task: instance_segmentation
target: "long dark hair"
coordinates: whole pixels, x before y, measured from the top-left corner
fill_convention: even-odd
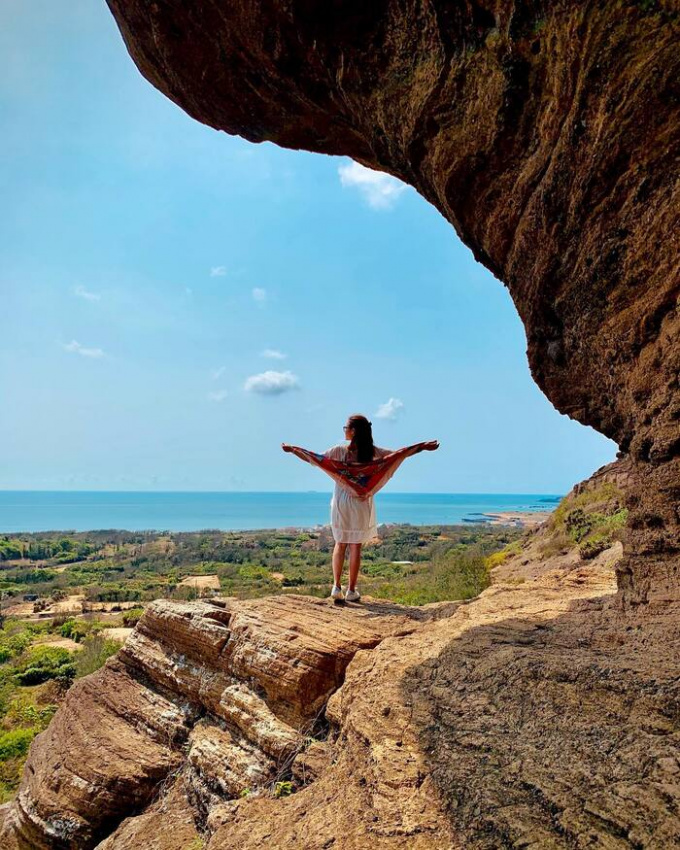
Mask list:
[[[354,430],[354,435],[350,443],[349,449],[354,451],[358,462],[368,462],[374,459],[374,445],[372,431],[372,423],[364,416],[359,414],[355,414],[348,417],[348,422]]]

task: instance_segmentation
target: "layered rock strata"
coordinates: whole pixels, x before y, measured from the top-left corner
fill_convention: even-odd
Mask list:
[[[409,182],[450,221],[473,255],[507,285],[527,331],[529,361],[534,379],[559,410],[613,438],[633,458],[635,474],[629,492],[630,521],[619,585],[627,603],[676,601],[680,595],[680,280],[677,239],[680,202],[680,11],[675,0],[603,2],[599,0],[471,0],[467,2],[398,0],[315,4],[257,0],[185,2],[181,0],[107,0],[134,61],[147,79],[197,120],[250,140],[351,157]]]
[[[329,697],[343,684],[346,667],[357,652],[377,646],[387,635],[409,633],[423,620],[451,607],[443,605],[425,612],[379,602],[365,609],[339,611],[323,600],[289,596],[242,602],[233,600],[187,603],[153,602],[121,651],[100,671],[75,684],[47,730],[33,743],[19,794],[5,815],[0,838],[1,847],[42,848],[89,848],[114,831],[122,819],[141,812],[173,786],[175,802],[181,798],[199,826],[215,804],[260,789],[274,787],[276,781],[314,779],[326,757],[324,708]]]

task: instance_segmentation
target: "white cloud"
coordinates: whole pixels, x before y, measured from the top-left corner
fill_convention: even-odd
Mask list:
[[[90,301],[98,301],[102,298],[100,294],[89,291],[82,285],[79,285],[74,288],[74,294],[77,296]]]
[[[73,340],[69,343],[62,346],[67,351],[78,354],[85,357],[94,358],[100,358],[104,356],[103,350],[99,348],[87,348],[83,346],[75,340]]]
[[[211,267],[210,272],[210,277],[223,277],[227,275],[227,268],[222,265],[219,266]]]
[[[259,374],[249,377],[245,382],[244,387],[246,391],[269,395],[278,395],[291,390],[299,388],[299,378],[290,371],[281,372],[269,370]]]
[[[208,393],[208,399],[215,402],[222,402],[228,395],[228,390],[218,390],[216,391]]]
[[[391,420],[395,420],[404,408],[403,402],[399,399],[391,397],[386,403],[380,405],[375,415],[378,418]]]
[[[223,375],[226,370],[226,367],[222,366],[211,370],[211,376],[213,380],[217,380]]]
[[[261,352],[261,356],[271,359],[281,360],[286,359],[287,355],[278,350],[272,349],[266,349]]]
[[[263,302],[267,299],[267,294],[265,289],[257,287],[252,289],[252,295],[255,300],[259,302]]]
[[[407,186],[396,178],[390,175],[364,167],[353,161],[348,164],[341,165],[338,170],[342,187],[357,188],[370,207],[377,210],[391,209]]]

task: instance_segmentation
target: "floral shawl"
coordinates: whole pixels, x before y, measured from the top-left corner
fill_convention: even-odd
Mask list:
[[[313,452],[300,447],[291,446],[290,451],[301,459],[320,468],[339,484],[351,490],[357,497],[364,498],[373,495],[381,489],[402,462],[409,456],[421,451],[425,443],[418,443],[394,451],[370,462],[345,462],[332,459],[324,455]]]

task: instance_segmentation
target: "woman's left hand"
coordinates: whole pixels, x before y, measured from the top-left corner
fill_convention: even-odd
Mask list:
[[[429,441],[424,443],[421,450],[429,451],[433,451],[438,449],[440,444],[438,440]]]

